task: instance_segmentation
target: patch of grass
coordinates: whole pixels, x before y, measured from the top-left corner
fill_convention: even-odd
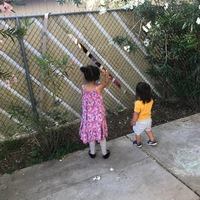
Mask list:
[[[12,167],[9,167],[6,171],[7,174],[11,174],[16,170]]]
[[[65,133],[61,134],[62,139],[57,145],[56,150],[52,153],[46,153],[45,149],[43,149],[43,151],[36,145],[34,141],[34,137],[27,138],[19,140],[6,141],[1,143],[0,144],[0,174],[4,174],[6,173],[10,174],[17,170],[37,164],[41,163],[45,161],[56,159],[60,159],[65,155],[72,152],[86,148],[88,146],[81,142],[78,136],[79,135],[74,134],[75,131],[71,131],[73,132],[67,134]],[[39,137],[41,143],[42,145],[42,137]]]
[[[0,161],[5,159],[9,156],[11,152],[18,150],[20,147],[21,149],[22,143],[20,140],[9,140],[1,143],[0,144]]]
[[[29,167],[41,163],[45,161],[56,159],[61,159],[65,155],[72,152],[86,148],[88,146],[83,144],[79,137],[78,132],[79,126],[75,125],[72,125],[71,129],[61,129],[59,135],[58,142],[52,142],[52,145],[56,144],[56,146],[52,146],[54,150],[52,152],[47,149],[47,145],[45,145],[45,137],[42,137],[43,135],[32,136],[17,140],[7,141],[0,143],[0,174],[8,173],[9,174],[26,167]],[[35,141],[36,137],[42,146],[42,148],[38,146]],[[51,133],[52,141],[55,141],[54,136],[58,136],[58,135]]]
[[[32,165],[41,163],[45,161],[56,159],[60,159],[65,155],[69,153],[70,153],[74,152],[78,150],[82,150],[88,146],[83,144],[82,145],[81,141],[67,141],[66,140],[65,145],[60,146],[59,144],[58,147],[55,152],[56,153],[50,154],[45,154],[39,149],[37,147],[33,147],[29,153],[31,158],[30,163],[29,161],[29,166],[33,166]]]
[[[49,159],[51,160],[52,159],[59,159],[63,157],[65,155],[69,153],[70,153],[74,152],[78,150],[82,150],[88,146],[86,145],[85,145],[79,142],[75,142],[71,141],[70,142],[66,142],[66,145],[57,149],[57,150],[54,154],[50,155]]]
[[[0,161],[5,159],[8,155],[8,153],[7,152],[2,150],[0,153]]]

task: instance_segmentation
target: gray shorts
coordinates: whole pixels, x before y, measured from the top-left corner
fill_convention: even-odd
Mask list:
[[[133,127],[133,130],[136,135],[140,135],[143,131],[149,131],[151,130],[152,120],[153,119],[149,118],[141,121],[136,121],[136,123]]]

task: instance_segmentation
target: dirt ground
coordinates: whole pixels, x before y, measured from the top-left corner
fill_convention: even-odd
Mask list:
[[[156,126],[165,123],[181,118],[192,115],[198,113],[198,111],[191,108],[187,105],[183,103],[165,103],[158,101],[155,100],[154,103],[152,111],[152,126]],[[108,125],[109,129],[109,139],[111,139],[122,136],[129,133],[133,133],[131,125],[130,127],[130,123],[133,113],[133,109],[128,109],[118,114],[114,114],[108,117],[107,120]]]
[[[70,128],[68,132],[64,131],[64,137],[66,140],[67,145],[63,148],[59,149],[57,153],[59,155],[54,155],[54,157],[45,157],[41,158],[41,155],[39,155],[32,140],[33,139],[25,139],[17,141],[13,141],[12,143],[8,143],[5,145],[0,145],[0,175],[6,173],[11,173],[14,171],[39,163],[46,161],[44,160],[55,159],[55,158],[59,159],[67,153],[65,152],[71,152],[75,151],[79,149],[83,149],[87,147],[87,145],[83,145],[79,138],[78,132],[79,128],[79,124],[73,124]],[[166,103],[161,103],[155,100],[154,105],[152,111],[152,118],[153,122],[152,126],[156,126],[165,123],[181,118],[192,115],[198,113],[198,111],[190,108],[190,107],[183,103],[172,103],[174,104]],[[132,133],[132,126],[131,128],[130,123],[133,113],[133,109],[128,109],[118,113],[114,113],[107,116],[107,120],[109,131],[109,135],[108,140],[110,140],[127,134]]]

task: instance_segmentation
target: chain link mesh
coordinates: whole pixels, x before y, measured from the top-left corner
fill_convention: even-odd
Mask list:
[[[54,110],[56,101],[57,103],[56,110],[62,113],[67,113],[67,121],[69,122],[80,118],[81,114],[81,86],[84,82],[82,74],[79,68],[84,65],[91,64],[95,65],[91,59],[73,42],[72,37],[77,38],[87,49],[116,80],[122,85],[120,90],[114,83],[110,83],[107,89],[103,92],[103,96],[106,109],[108,112],[116,112],[121,109],[132,108],[135,94],[134,88],[139,81],[145,81],[151,83],[150,77],[146,73],[148,67],[148,63],[145,59],[145,51],[143,51],[142,46],[138,38],[140,31],[140,27],[132,11],[117,11],[110,11],[102,15],[97,12],[92,12],[60,14],[54,14],[47,16],[36,16],[28,17],[31,24],[23,40],[22,46],[16,38],[14,43],[11,39],[3,39],[3,43],[0,56],[1,63],[1,67],[17,77],[18,82],[10,87],[6,86],[1,80],[1,99],[0,114],[1,126],[0,135],[17,134],[16,123],[15,117],[10,121],[10,105],[17,105],[21,107],[27,112],[32,112],[33,105],[45,115],[51,118],[51,114]],[[112,39],[117,36],[127,37],[131,40],[137,41],[137,52],[126,52],[123,47],[112,43]],[[0,20],[0,28],[3,29],[10,27],[15,27],[16,21],[15,17],[8,19]],[[43,57],[48,54],[48,68],[44,65],[38,64],[38,59]],[[59,61],[63,60],[67,55],[68,63],[63,67],[59,65]],[[25,18],[20,17],[19,22],[23,25]],[[48,24],[45,31],[45,19]],[[26,83],[30,77],[30,86]],[[8,127],[13,127],[10,131]]]

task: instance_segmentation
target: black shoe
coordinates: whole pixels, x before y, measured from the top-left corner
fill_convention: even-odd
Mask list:
[[[142,147],[141,141],[140,143],[137,143],[136,139],[134,142],[133,140],[133,145],[135,145],[140,148]]]
[[[147,143],[148,145],[153,146],[157,145],[157,143],[158,142],[149,140]]]
[[[110,152],[111,151],[107,150],[107,154],[103,155],[103,158],[106,159],[110,156]]]
[[[91,158],[95,158],[96,154],[91,154],[89,149],[88,153]]]

